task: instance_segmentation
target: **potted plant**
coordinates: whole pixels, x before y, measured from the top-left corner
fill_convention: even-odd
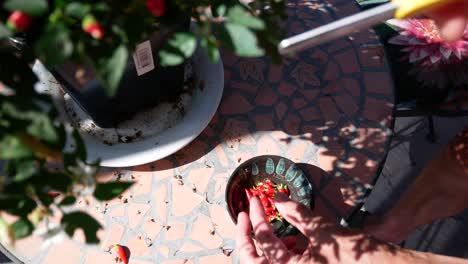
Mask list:
[[[29,235],[41,220],[62,210],[61,225],[70,236],[78,228],[83,227],[88,242],[96,242],[96,232],[101,226],[90,216],[84,212],[69,212],[63,209],[75,203],[77,197],[91,190],[95,198],[101,200],[113,199],[132,184],[127,182],[96,183],[95,178],[100,163],[87,164],[86,159],[86,150],[78,132],[73,129],[67,130],[58,117],[57,111],[49,97],[36,91],[39,84],[30,67],[37,57],[61,81],[63,85],[85,109],[91,105],[101,103],[107,105],[102,111],[120,110],[131,111],[125,115],[111,115],[110,123],[101,122],[105,126],[120,122],[119,116],[131,116],[138,106],[147,107],[164,97],[180,91],[184,72],[183,64],[189,60],[198,45],[202,46],[213,61],[219,60],[218,49],[222,46],[232,49],[237,55],[253,57],[268,54],[278,60],[276,47],[280,34],[278,23],[285,17],[283,0],[256,0],[246,4],[236,0],[224,1],[218,0],[188,1],[146,0],[118,1],[102,0],[98,1],[26,0],[5,0],[0,8],[1,20],[0,29],[0,159],[5,161],[0,179],[0,211],[17,216],[15,223],[8,223],[0,217],[0,240],[11,241]],[[102,96],[96,94],[87,98],[81,95],[66,69],[79,69],[83,66],[92,71],[91,78],[96,80]],[[128,110],[121,99],[122,97],[133,96],[149,100],[135,104]],[[138,78],[149,79],[141,86],[151,91],[134,89],[128,94],[128,79],[138,83]],[[74,141],[72,150],[65,150],[65,143],[68,139]],[[98,98],[103,101],[89,103],[88,98]],[[139,54],[142,42],[147,53]],[[190,28],[190,21],[198,26]]]

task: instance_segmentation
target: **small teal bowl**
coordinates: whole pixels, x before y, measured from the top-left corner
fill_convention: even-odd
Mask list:
[[[229,213],[233,221],[237,224],[237,217],[240,212],[247,210],[248,206],[247,198],[244,190],[268,179],[277,184],[283,184],[287,185],[290,192],[290,199],[294,200],[301,203],[312,209],[313,201],[313,187],[306,174],[292,161],[284,157],[271,155],[265,155],[252,158],[241,164],[232,174],[229,179],[227,184],[225,196]],[[282,222],[276,221],[271,223],[273,230],[277,236],[282,237],[297,234],[297,230],[284,220]]]

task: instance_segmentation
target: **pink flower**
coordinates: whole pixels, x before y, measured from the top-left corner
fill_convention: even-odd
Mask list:
[[[409,62],[425,66],[431,66],[441,64],[456,63],[468,57],[468,27],[466,28],[464,37],[458,41],[452,42],[446,42],[441,37],[438,29],[433,20],[427,19],[409,19],[405,20],[393,20],[389,21],[390,24],[402,30],[400,34],[390,39],[389,43],[397,45],[407,46],[402,50],[408,54]]]
[[[444,88],[452,86],[457,87],[465,86],[468,81],[468,72],[467,68],[468,60],[468,26],[465,30],[465,33],[462,39],[454,42],[446,42],[440,35],[440,33],[434,21],[429,19],[408,19],[406,20],[392,20],[388,23],[402,30],[400,34],[388,40],[389,43],[403,46],[402,51],[407,54],[403,59],[408,61],[415,66],[408,73],[417,77],[416,78],[423,86]]]

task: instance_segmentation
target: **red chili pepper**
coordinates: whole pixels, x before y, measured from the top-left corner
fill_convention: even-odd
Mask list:
[[[99,40],[103,38],[105,33],[104,32],[103,28],[101,26],[97,21],[94,16],[90,15],[88,15],[83,19],[82,24],[82,28],[85,32],[89,34],[94,38]]]
[[[20,11],[14,11],[9,17],[7,23],[7,25],[11,30],[16,31],[23,32],[28,30],[32,22],[32,17],[27,14]]]
[[[122,246],[115,244],[113,247],[114,250],[120,259],[124,264],[128,264],[128,259],[127,255]]]
[[[146,6],[152,15],[155,16],[159,17],[164,15],[166,11],[166,5],[165,0],[147,0],[146,2]]]
[[[47,194],[48,196],[54,198],[60,195],[60,193],[55,191],[49,191]]]

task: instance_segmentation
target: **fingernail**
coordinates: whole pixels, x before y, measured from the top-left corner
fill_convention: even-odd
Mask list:
[[[285,202],[289,200],[289,198],[283,193],[280,192],[276,193],[274,200],[278,202]]]

